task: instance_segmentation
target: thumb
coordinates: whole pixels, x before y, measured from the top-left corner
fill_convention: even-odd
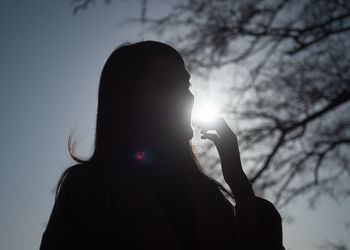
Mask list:
[[[206,134],[201,135],[201,139],[208,139],[212,141],[216,144],[219,142],[219,138],[216,134],[204,133]]]

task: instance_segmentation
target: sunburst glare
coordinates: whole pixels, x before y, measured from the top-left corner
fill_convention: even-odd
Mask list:
[[[198,123],[203,123],[208,122],[212,120],[218,116],[218,110],[217,106],[213,103],[212,102],[209,102],[195,106],[192,112],[192,118],[193,122]]]

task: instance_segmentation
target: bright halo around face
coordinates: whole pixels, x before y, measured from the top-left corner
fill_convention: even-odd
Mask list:
[[[194,122],[199,123],[204,123],[212,121],[212,120],[218,116],[218,108],[212,103],[206,103],[202,105],[198,105],[193,111],[192,117]]]

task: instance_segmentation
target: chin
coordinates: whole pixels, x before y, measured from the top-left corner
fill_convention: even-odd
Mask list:
[[[175,138],[174,139],[183,141],[187,141],[193,138],[194,134],[193,129],[191,126],[192,125],[187,125],[182,124],[167,129],[175,132],[171,133]]]
[[[192,139],[194,134],[193,131],[192,127],[188,127],[190,128],[187,128],[185,136],[185,139],[188,140]]]

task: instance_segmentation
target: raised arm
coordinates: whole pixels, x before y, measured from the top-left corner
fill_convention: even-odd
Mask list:
[[[201,138],[213,141],[218,151],[220,157],[223,175],[226,182],[230,187],[236,202],[235,213],[236,211],[236,239],[239,245],[245,249],[257,247],[256,249],[267,249],[276,250],[284,249],[282,243],[282,232],[281,219],[280,215],[273,204],[264,199],[255,196],[252,186],[244,172],[242,167],[236,135],[232,131],[223,118],[217,118],[214,122],[204,125]],[[218,135],[206,133],[209,130],[216,130]]]

